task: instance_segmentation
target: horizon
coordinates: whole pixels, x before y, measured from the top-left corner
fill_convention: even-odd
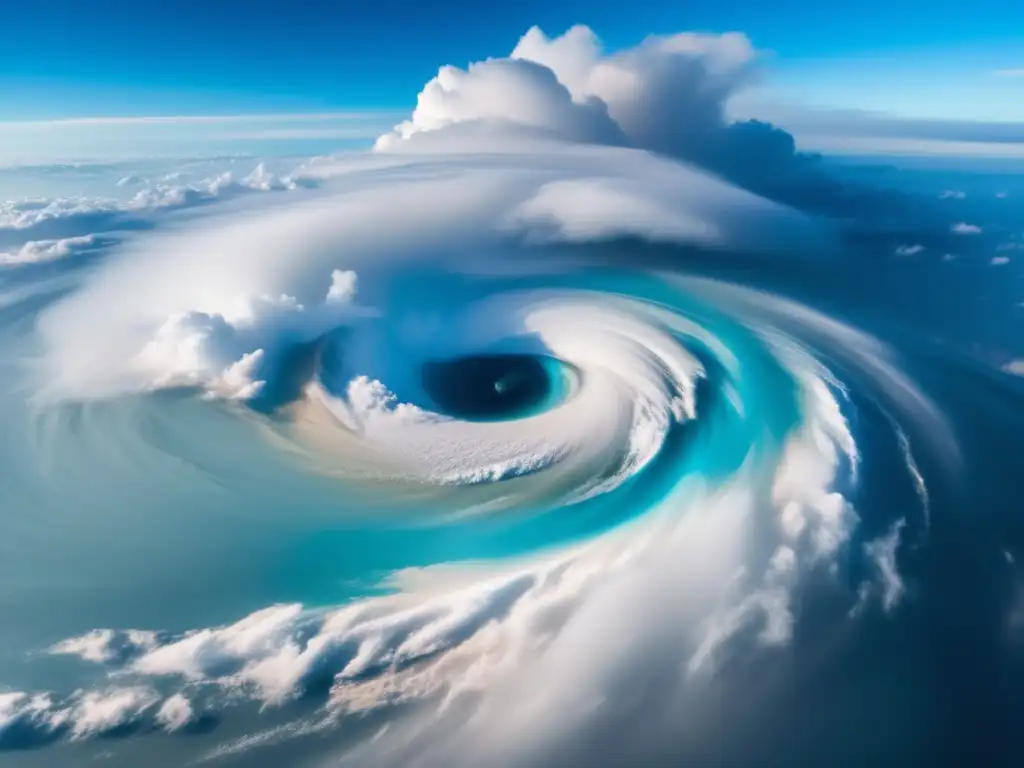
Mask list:
[[[270,2],[175,3],[172,9],[114,0],[84,6],[71,0],[49,0],[8,16],[0,33],[0,163],[18,157],[33,162],[114,158],[128,146],[169,156],[203,143],[232,144],[274,154],[364,147],[410,114],[423,87],[443,66],[465,67],[491,57],[509,56],[520,38],[535,26],[555,38],[577,24],[591,28],[609,55],[630,48],[648,37],[687,31],[741,34],[755,53],[752,72],[727,105],[737,119],[757,118],[778,125],[794,135],[801,149],[847,155],[1024,157],[1024,49],[1011,30],[1024,27],[1024,6],[1008,0],[932,4],[925,24],[916,3],[869,0],[850,7],[824,8],[806,0],[768,11],[753,0],[737,0],[712,7],[655,0],[623,6],[570,1],[553,6],[531,1],[485,9],[467,0],[455,0],[428,13],[415,5],[400,5],[390,13],[356,4],[312,2],[293,8]],[[245,26],[224,34],[243,17]]]

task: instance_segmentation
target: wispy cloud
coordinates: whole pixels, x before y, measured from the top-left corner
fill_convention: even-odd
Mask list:
[[[882,112],[851,109],[834,109],[771,101],[762,97],[741,98],[730,104],[730,117],[737,119],[756,118],[774,123],[794,134],[801,148],[838,154],[893,155],[939,155],[973,157],[1024,158],[1024,121],[996,121],[957,119],[911,118]]]
[[[224,138],[232,140],[299,140],[330,139],[349,140],[372,139],[381,133],[381,129],[374,123],[362,126],[356,125],[332,127],[306,128],[275,128],[263,130],[255,130],[228,134]]]
[[[1024,157],[1024,143],[950,141],[904,138],[891,138],[848,135],[805,134],[796,132],[800,146],[806,149],[840,155],[848,154],[857,155],[942,156],[1015,159]]]
[[[318,140],[328,149],[332,143],[348,145],[371,142],[397,122],[399,116],[391,111],[350,111],[229,114],[98,116],[27,121],[0,121],[0,164],[28,165],[61,162],[89,162],[218,153],[233,153],[239,151],[238,143],[247,142],[241,151],[248,151],[256,140],[282,147],[289,142]]]
[[[898,256],[910,256],[918,254],[924,251],[925,247],[920,244],[916,244],[912,245],[902,245],[895,249],[895,254]]]
[[[21,129],[26,128],[88,126],[122,126],[177,125],[183,126],[228,124],[235,123],[284,123],[338,121],[348,122],[389,120],[405,113],[382,111],[341,111],[313,113],[265,113],[222,115],[162,115],[140,116],[98,116],[20,121],[0,121],[0,129],[7,128]]]
[[[955,234],[964,235],[970,235],[979,234],[983,231],[979,226],[963,222],[958,222],[951,227],[951,231]]]
[[[998,77],[1020,77],[1024,78],[1024,68],[1010,68],[997,70],[993,74]]]

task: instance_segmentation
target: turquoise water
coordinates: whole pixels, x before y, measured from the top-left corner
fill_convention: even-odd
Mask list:
[[[733,377],[697,339],[675,336],[703,362],[707,373],[697,387],[697,419],[674,424],[654,460],[614,490],[574,504],[536,502],[508,513],[449,519],[441,514],[452,509],[408,506],[365,514],[357,493],[347,491],[344,483],[317,475],[270,444],[262,434],[258,415],[245,416],[244,407],[204,401],[185,391],[141,395],[33,414],[9,396],[6,440],[14,463],[6,468],[5,500],[9,518],[0,575],[5,583],[2,676],[12,686],[56,684],[67,665],[43,657],[25,665],[25,654],[94,626],[153,627],[174,631],[225,623],[276,601],[332,606],[381,591],[383,579],[396,570],[433,564],[519,557],[596,537],[645,513],[690,477],[720,483],[750,456],[767,464],[800,416],[793,381],[754,334],[693,299],[663,288],[657,280],[597,274],[573,286],[654,301],[709,328],[739,360],[743,376]],[[571,391],[563,364],[542,355],[536,367],[550,378],[545,390],[528,405],[534,411],[557,407]],[[544,287],[565,288],[559,280]]]

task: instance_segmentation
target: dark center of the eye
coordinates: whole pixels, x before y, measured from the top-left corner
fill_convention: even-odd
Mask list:
[[[480,421],[495,421],[521,417],[540,407],[551,396],[552,384],[548,371],[540,360],[533,356],[504,354],[468,357],[455,360],[429,362],[423,366],[423,381],[425,390],[443,412],[457,418]]]

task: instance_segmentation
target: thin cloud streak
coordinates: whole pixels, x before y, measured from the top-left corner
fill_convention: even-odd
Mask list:
[[[1024,143],[978,142],[860,136],[843,136],[804,134],[796,131],[801,148],[836,155],[938,156],[1017,159],[1024,158]]]
[[[277,141],[296,140],[336,139],[343,140],[371,140],[376,138],[381,132],[377,125],[372,124],[364,126],[347,126],[316,128],[286,128],[250,131],[226,135],[223,139],[240,141],[257,140],[273,140]]]
[[[172,115],[150,116],[100,116],[19,121],[0,121],[0,129],[9,128],[16,129],[45,127],[100,126],[179,125],[199,125],[244,122],[303,122],[341,120],[346,121],[375,120],[391,119],[406,112],[397,111],[348,111],[313,113],[266,113],[223,115]]]

